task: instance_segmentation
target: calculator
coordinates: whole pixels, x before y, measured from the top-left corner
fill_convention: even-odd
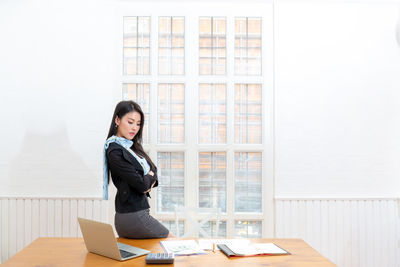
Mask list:
[[[149,253],[148,255],[147,253],[146,260],[145,258],[147,264],[172,264],[174,261],[174,253]]]

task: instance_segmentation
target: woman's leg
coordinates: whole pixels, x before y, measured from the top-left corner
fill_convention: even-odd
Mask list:
[[[115,227],[120,237],[129,238],[141,238],[164,238],[169,236],[169,230],[157,220],[150,215],[148,209],[136,212],[128,213],[116,213],[115,218]]]

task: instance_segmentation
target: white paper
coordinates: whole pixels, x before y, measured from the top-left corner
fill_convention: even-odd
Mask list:
[[[179,240],[175,241],[160,241],[161,244],[164,249],[167,253],[174,253],[175,256],[183,255],[206,254],[206,252],[199,246],[195,240]]]
[[[287,252],[279,247],[272,243],[252,243],[245,246],[241,246],[236,244],[230,245],[228,245],[229,249],[231,249],[235,254],[240,255],[249,255],[270,254],[287,254]]]

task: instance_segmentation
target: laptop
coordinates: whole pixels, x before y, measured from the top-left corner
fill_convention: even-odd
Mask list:
[[[90,252],[117,260],[122,261],[141,256],[150,253],[150,251],[135,247],[125,244],[117,242],[111,225],[91,220],[80,218],[78,220],[82,233],[87,250]]]

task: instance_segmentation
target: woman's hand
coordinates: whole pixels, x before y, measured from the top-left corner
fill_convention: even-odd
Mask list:
[[[154,172],[150,170],[148,173],[148,175],[154,176]]]
[[[153,187],[155,185],[156,181],[154,181],[149,189],[144,192],[144,194],[149,193]],[[154,176],[154,173],[153,174]]]

